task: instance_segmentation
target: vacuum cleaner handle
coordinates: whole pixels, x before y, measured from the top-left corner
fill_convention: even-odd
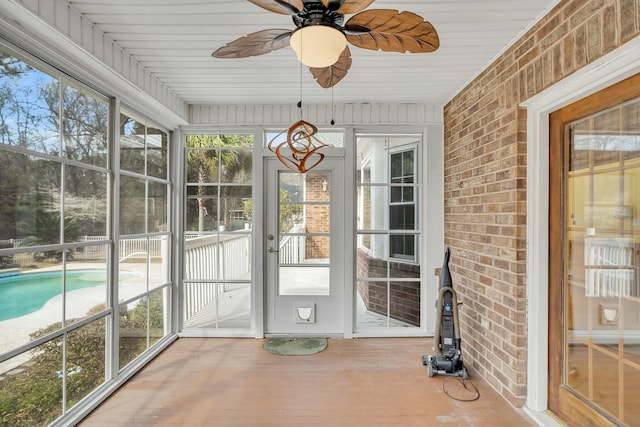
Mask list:
[[[453,287],[452,282],[451,274],[449,268],[449,261],[451,252],[449,247],[446,247],[445,253],[444,260],[439,279],[439,289],[442,289],[444,287]]]

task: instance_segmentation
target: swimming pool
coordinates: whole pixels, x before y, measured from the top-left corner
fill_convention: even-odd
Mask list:
[[[22,316],[36,311],[43,307],[47,301],[62,293],[62,271],[56,272],[30,273],[0,278],[0,321]],[[67,272],[66,290],[70,291],[97,286],[106,286],[106,270],[80,270]]]

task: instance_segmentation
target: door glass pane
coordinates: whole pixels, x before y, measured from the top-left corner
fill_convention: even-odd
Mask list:
[[[279,175],[279,197],[278,222],[279,226],[278,253],[278,295],[330,295],[330,239],[329,235],[330,229],[329,215],[330,211],[330,202],[329,173],[320,171],[303,174],[281,171]]]
[[[589,357],[589,349],[587,345],[581,343],[574,337],[570,337],[571,341],[567,348],[567,356],[568,364],[565,373],[564,383],[583,396],[589,396],[589,384],[593,382],[590,377],[591,372],[587,369]]]
[[[564,385],[598,408],[626,424],[632,423],[639,415],[628,402],[638,402],[640,385],[638,357],[640,322],[640,283],[639,279],[640,245],[640,98],[567,124],[565,132],[568,161],[566,175],[566,239],[565,246],[568,258],[565,273]]]
[[[593,377],[594,390],[592,399],[595,403],[611,414],[619,414],[619,384],[622,379],[619,371],[618,356],[617,350],[614,352],[602,352],[598,346],[592,354],[593,364],[594,362]]]
[[[638,384],[640,384],[640,370],[637,369],[637,365],[640,361],[640,352],[638,352],[638,346],[636,343],[636,349],[634,353],[630,353],[629,355],[631,359],[636,361],[636,367],[627,364],[624,367],[623,375],[625,380],[623,391],[624,401],[623,400],[624,407],[623,407],[625,419],[634,420],[640,419],[640,405],[638,405],[640,391],[639,390]]]
[[[329,267],[313,267],[309,266],[301,267],[291,267],[279,266],[279,295],[329,295],[329,275],[330,271]]]

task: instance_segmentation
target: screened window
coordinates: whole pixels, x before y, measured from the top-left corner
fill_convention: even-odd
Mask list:
[[[50,66],[0,44],[0,417],[2,425],[20,426],[47,425],[68,414],[79,401],[97,393],[120,373],[107,364],[115,359],[122,368],[170,332],[170,236],[168,228],[167,134],[127,115],[122,114],[122,173],[119,164],[109,164],[119,144],[109,133],[110,113],[109,99]],[[115,216],[121,219],[121,238],[114,237]],[[109,297],[117,288],[119,299],[115,306]],[[112,215],[113,207],[121,209],[119,215]],[[119,178],[120,188],[113,188]]]
[[[358,164],[357,201],[357,248],[356,261],[358,300],[370,312],[380,316],[377,322],[365,317],[357,319],[357,330],[377,328],[420,326],[420,306],[421,273],[418,256],[419,252],[418,242],[421,234],[417,220],[418,197],[420,189],[419,171],[416,163],[420,136],[358,135],[356,140]]]
[[[170,302],[170,245],[171,236],[168,231],[169,191],[167,149],[168,134],[142,119],[137,118],[123,110],[119,115],[120,131],[119,237],[117,254],[118,258],[119,334],[119,365],[121,369],[144,352],[168,332],[170,319],[165,316]]]
[[[107,307],[109,240],[107,236],[109,175],[107,167],[108,137],[108,102],[105,96],[92,91],[55,70],[0,45],[0,417],[3,425],[48,425],[105,382],[106,325],[112,320]]]
[[[234,329],[245,330],[251,328],[251,252],[253,211],[252,207],[253,193],[252,187],[253,175],[253,135],[186,135],[185,165],[186,175],[184,278],[184,294],[185,308],[183,320],[185,329]]]

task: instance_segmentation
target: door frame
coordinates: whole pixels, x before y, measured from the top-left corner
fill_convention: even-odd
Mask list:
[[[562,385],[562,377],[564,354],[565,304],[564,299],[566,254],[564,250],[566,224],[565,219],[566,200],[566,165],[565,128],[566,124],[614,106],[628,100],[640,96],[640,74],[635,75],[558,110],[550,114],[550,154],[549,211],[549,235],[560,237],[549,241],[549,395],[549,408],[568,422],[580,425],[596,425],[600,426],[615,425],[610,419]]]
[[[549,190],[549,114],[554,111],[626,78],[640,72],[640,37],[628,42],[522,103],[527,110],[527,302],[527,310],[529,314],[527,324],[527,394],[524,410],[535,420],[543,425],[553,425],[558,424],[545,412],[548,408],[548,280],[549,232],[548,228]]]
[[[347,206],[349,187],[345,186],[335,195],[331,195],[330,204],[331,208],[330,219],[331,228],[330,233],[334,234],[336,228],[343,234],[339,245],[343,252],[337,266],[333,253],[330,259],[331,277],[339,280],[341,284],[336,295],[335,309],[342,318],[341,331],[323,332],[306,332],[298,330],[280,331],[269,331],[270,323],[269,317],[277,305],[279,296],[272,293],[277,292],[277,285],[270,283],[272,276],[276,277],[278,265],[272,258],[279,255],[268,252],[267,248],[273,244],[265,236],[262,250],[264,267],[263,272],[263,329],[265,335],[280,335],[293,336],[318,335],[351,338],[353,325],[352,319],[355,314],[353,306],[353,282],[347,274],[350,270],[353,257],[348,244],[351,234],[348,228],[349,224],[348,220],[336,221],[340,211],[347,213],[354,208]],[[278,178],[269,176],[272,171],[277,176],[280,171],[291,172],[288,168],[281,164],[275,156],[263,157],[263,193],[265,198],[263,207],[264,233],[271,233],[269,219],[274,213],[269,211],[273,209],[277,210],[277,202],[269,202],[268,185],[271,179],[278,183]],[[337,187],[346,182],[347,169],[344,156],[327,156],[323,163],[333,162],[329,168],[323,168],[322,162],[315,170],[320,171],[326,171],[330,172],[329,189]],[[316,308],[325,300],[331,298],[327,296],[283,296],[283,300],[304,302],[305,300],[316,299]],[[335,248],[336,243],[332,237],[330,246]],[[271,169],[270,164],[274,165]]]

